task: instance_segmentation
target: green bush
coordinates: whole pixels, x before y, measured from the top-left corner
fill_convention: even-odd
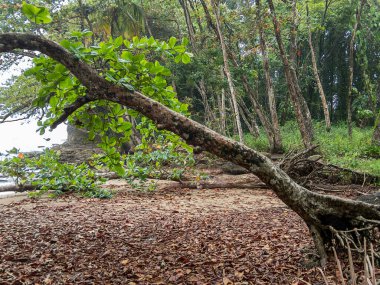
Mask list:
[[[13,178],[17,186],[21,188],[25,185],[31,185],[40,190],[38,193],[41,195],[49,190],[53,190],[56,196],[65,192],[75,192],[94,197],[101,196],[100,198],[110,197],[110,194],[99,188],[99,184],[105,180],[98,178],[93,170],[87,164],[83,163],[79,165],[59,162],[59,153],[49,150],[45,150],[41,155],[31,158],[21,153],[16,149],[7,152],[7,157],[2,161],[0,161],[0,172]]]

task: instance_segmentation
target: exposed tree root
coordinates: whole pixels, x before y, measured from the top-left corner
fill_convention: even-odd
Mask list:
[[[287,174],[301,185],[309,189],[313,189],[314,184],[318,183],[331,184],[338,184],[345,185],[350,184],[363,185],[368,185],[380,182],[380,177],[359,172],[331,164],[325,164],[322,160],[322,156],[316,154],[317,145],[309,148],[296,154],[292,153],[284,158],[279,165]]]

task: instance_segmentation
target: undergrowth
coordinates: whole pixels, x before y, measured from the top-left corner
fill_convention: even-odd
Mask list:
[[[315,143],[320,146],[320,151],[323,156],[325,161],[343,167],[375,175],[380,175],[380,147],[371,145],[371,141],[373,130],[372,128],[363,128],[353,127],[353,133],[352,140],[349,139],[347,133],[347,127],[344,123],[332,126],[331,132],[326,132],[325,128],[323,123],[318,122],[314,124],[315,138]],[[303,146],[296,122],[288,122],[280,128],[284,147],[286,152],[303,149]],[[259,151],[268,152],[269,148],[268,141],[262,130],[260,136],[256,139],[247,134],[244,139],[247,145]]]
[[[113,194],[109,191],[98,186],[105,180],[97,177],[95,173],[87,164],[83,163],[79,165],[59,162],[59,153],[52,150],[47,149],[41,154],[34,157],[28,157],[15,148],[7,152],[6,158],[0,162],[0,173],[12,178],[21,191],[28,187],[40,190],[35,192],[29,192],[29,197],[39,197],[48,191],[52,191],[51,196],[57,196],[67,192],[73,192],[78,193],[86,197],[97,198],[110,198]]]

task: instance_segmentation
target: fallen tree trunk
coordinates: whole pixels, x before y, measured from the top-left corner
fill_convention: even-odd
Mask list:
[[[36,35],[12,33],[0,34],[0,52],[10,52],[16,49],[27,49],[41,52],[61,63],[69,69],[87,89],[87,95],[80,98],[71,105],[64,108],[63,113],[52,125],[52,129],[64,121],[79,108],[89,102],[100,100],[112,101],[136,110],[156,123],[158,128],[168,130],[180,136],[189,144],[196,146],[200,146],[211,153],[242,166],[257,176],[274,191],[281,200],[301,217],[308,226],[313,237],[316,246],[320,254],[322,263],[326,261],[327,255],[324,247],[329,244],[339,231],[344,231],[356,229],[362,229],[370,238],[375,239],[374,228],[378,229],[380,225],[380,206],[311,192],[293,181],[285,172],[275,165],[268,158],[256,151],[242,144],[227,138],[184,116],[173,111],[161,104],[136,91],[131,91],[121,86],[117,86],[107,81],[88,65],[80,60],[56,43]]]
[[[34,186],[30,185],[25,185],[22,187],[18,186],[14,184],[10,184],[8,185],[4,185],[0,186],[0,192],[10,192],[8,191],[17,192],[22,192],[30,190],[34,190],[35,188]]]

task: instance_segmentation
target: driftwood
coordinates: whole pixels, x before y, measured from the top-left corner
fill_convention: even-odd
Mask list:
[[[17,192],[22,192],[35,189],[35,187],[31,185],[25,185],[21,187],[18,186],[13,184],[8,184],[10,185],[0,185],[0,192],[6,192],[10,191]]]

